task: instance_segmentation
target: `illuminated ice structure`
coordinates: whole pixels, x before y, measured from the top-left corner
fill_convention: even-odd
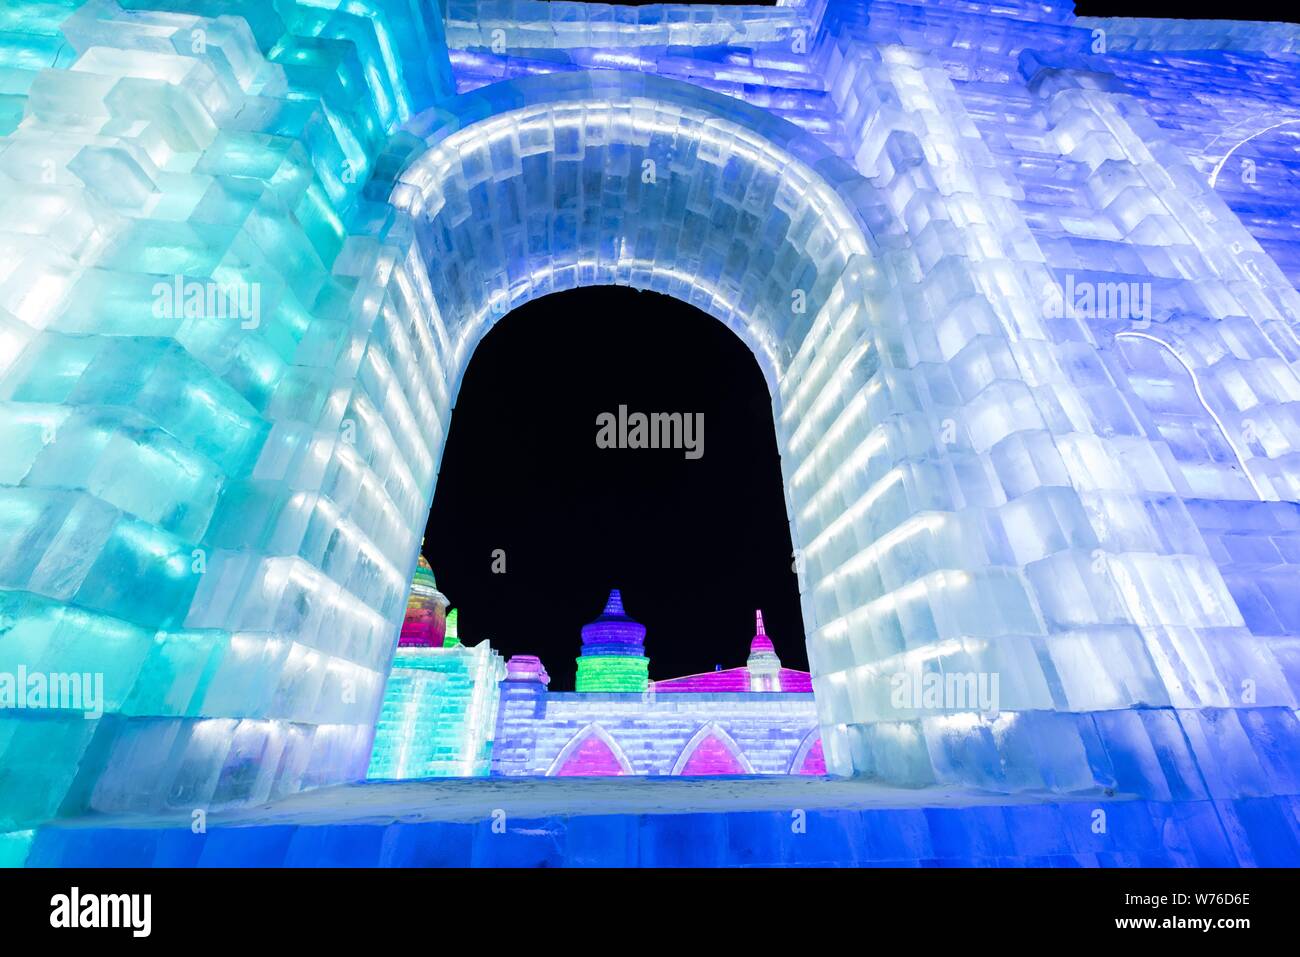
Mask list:
[[[746,342],[769,384],[827,769],[911,789],[970,787],[1009,796],[997,824],[979,807],[899,853],[962,860],[1300,864],[1296,806],[1300,783],[1300,300],[1298,28],[1279,24],[1075,19],[1067,2],[798,0],[774,7],[621,7],[524,1],[94,0],[81,4],[7,0],[0,20],[0,672],[102,673],[104,715],[63,708],[0,714],[0,856],[22,862],[43,821],[90,812],[177,813],[262,801],[363,777],[457,390],[477,343],[498,318],[521,303],[572,286],[615,283],[658,290],[699,306]],[[999,675],[997,715],[958,703],[899,708],[891,675]],[[1066,810],[1105,799],[1113,826],[1100,835]]]
[[[448,601],[437,589],[432,571],[421,555],[413,584],[402,632],[378,719],[368,775],[372,779],[479,776],[488,774],[499,698],[498,683],[505,674],[505,664],[486,640],[467,648],[459,639],[456,610],[450,611],[442,622]]]
[[[501,699],[492,764],[492,775],[598,776],[621,775],[822,774],[826,769],[809,674],[781,667],[759,613],[749,661],[743,667],[661,681],[648,681],[643,644],[646,629],[626,615],[619,590],[613,590],[601,616],[583,628],[576,692],[551,692],[545,666],[534,656],[511,657],[500,690]]]
[[[582,628],[582,651],[576,662],[575,689],[579,692],[622,692],[641,693],[648,687],[648,659],[644,653],[645,627],[628,616],[624,610],[620,592],[616,589],[611,592],[601,616]]]
[[[431,629],[448,602],[435,587],[432,571],[421,557],[378,722],[368,777],[373,780],[487,776],[598,776],[617,775],[822,774],[826,770],[809,674],[782,667],[759,614],[749,660],[741,667],[655,682],[647,680],[648,659],[644,653],[645,627],[626,615],[619,590],[612,591],[601,616],[583,628],[575,693],[548,692],[549,677],[537,656],[516,655],[505,665],[486,640],[469,649],[458,642],[455,611],[449,612],[445,638]]]

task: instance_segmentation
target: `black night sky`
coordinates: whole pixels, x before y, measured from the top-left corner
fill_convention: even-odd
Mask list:
[[[1249,20],[1283,22],[1297,22],[1298,16],[1294,3],[1285,3],[1281,0],[1240,0],[1232,5],[1208,4],[1194,0],[1076,0],[1072,7],[1076,16],[1173,19]]]
[[[1220,19],[1284,22],[1300,22],[1300,15],[1294,3],[1281,0],[1240,0],[1231,6],[1206,4],[1197,0],[1077,0],[1071,5],[1069,0],[1060,0],[1054,7],[1068,9],[1072,6],[1076,16],[1172,19]],[[776,0],[685,0],[689,5],[712,6],[747,5],[776,6]],[[619,6],[638,6],[664,2],[663,0],[619,0]],[[910,6],[926,6],[925,0],[910,0]]]
[[[618,287],[596,287],[547,296],[509,313],[487,334],[472,358],[455,407],[423,550],[443,591],[460,611],[460,635],[469,644],[488,638],[503,654],[532,653],[541,656],[556,690],[572,690],[582,625],[599,615],[610,587],[621,588],[628,613],[646,625],[652,679],[744,664],[753,630],[753,608],[762,607],[769,634],[786,666],[806,669],[806,653],[770,404],[762,374],[746,345],[719,321],[670,297]],[[631,412],[701,412],[704,417],[703,456],[689,461],[680,449],[603,449],[596,447],[597,416],[622,404]],[[493,573],[493,550],[505,552],[505,574]]]

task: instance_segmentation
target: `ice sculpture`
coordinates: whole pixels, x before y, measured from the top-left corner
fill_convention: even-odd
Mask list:
[[[67,708],[0,714],[0,823],[8,849],[55,814],[215,807],[363,777],[458,382],[475,345],[496,317],[525,300],[582,284],[619,283],[669,292],[729,324],[752,347],[771,388],[827,768],[913,787],[956,783],[1012,793],[1130,795],[1133,826],[1180,821],[1192,846],[1233,862],[1300,860],[1293,822],[1298,779],[1300,413],[1296,29],[1280,25],[1075,20],[1066,4],[799,0],[774,8],[627,8],[520,0],[322,4],[137,0],[60,5],[13,0],[3,10],[0,178],[0,673],[102,674],[106,709],[97,719]],[[896,681],[999,676],[997,713],[964,699],[900,708]]]
[[[499,700],[498,686],[506,667],[487,640],[471,646],[400,647],[395,657],[377,723],[368,777],[374,779],[483,776],[489,773]]]
[[[368,772],[369,779],[539,775],[556,776],[755,774],[822,774],[825,770],[814,699],[808,673],[782,668],[759,612],[749,659],[744,667],[652,682],[646,679],[649,660],[642,653],[645,628],[626,616],[619,590],[612,591],[600,618],[582,629],[582,656],[578,660],[578,689],[571,693],[548,692],[549,678],[539,658],[520,654],[504,664],[486,641],[470,647],[460,644],[456,611],[447,612],[445,637],[433,643],[428,634],[431,609],[446,605],[422,556],[415,571],[398,649],[387,683]]]
[[[647,682],[648,659],[642,655],[645,628],[626,616],[619,590],[614,590],[601,617],[582,629],[583,656],[579,658],[576,692],[550,691],[548,674],[536,656],[514,656],[506,663],[490,770],[494,776],[599,776],[616,775],[821,774],[826,772],[814,698],[808,673],[782,668],[759,612],[755,612],[758,634],[752,639],[749,659],[744,667]],[[615,658],[614,665],[583,673],[586,658]],[[631,656],[635,670],[630,677],[615,670]]]
[[[396,654],[388,677],[378,718],[368,773],[370,779],[393,779],[483,776],[489,772],[499,701],[498,683],[506,673],[505,663],[486,640],[468,647],[460,641],[457,611],[447,611],[447,599],[437,588],[433,570],[422,554],[414,572]]]
[[[399,647],[443,647],[450,643],[447,639],[454,631],[446,597],[437,590],[435,577],[426,559],[420,554],[412,583],[398,642]]]
[[[644,642],[646,628],[629,617],[624,610],[620,590],[614,589],[610,593],[602,614],[596,619],[582,628],[582,651],[577,660],[576,687],[577,692],[642,692],[648,685],[648,659],[645,655]]]

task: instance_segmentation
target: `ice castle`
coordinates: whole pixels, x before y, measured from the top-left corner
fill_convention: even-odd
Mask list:
[[[618,622],[624,635],[635,635],[635,646],[626,651],[638,657],[645,628],[626,616],[619,591],[613,591],[601,617],[583,629],[583,655],[578,660],[578,689],[571,693],[549,691],[546,670],[534,656],[516,656],[509,661],[501,689],[491,773],[497,776],[749,775],[825,774],[821,732],[808,673],[782,668],[759,612],[749,659],[744,666],[659,681],[639,680],[640,688],[583,687],[584,659],[607,650],[604,641],[592,642],[593,635],[607,636],[611,622]]]
[[[376,729],[369,779],[402,780],[434,777],[825,774],[823,747],[809,673],[782,667],[759,611],[746,665],[656,682],[649,680],[644,644],[646,628],[626,614],[619,589],[612,591],[600,616],[583,628],[575,692],[553,692],[543,662],[535,655],[515,655],[505,664],[487,641],[468,647],[458,641],[455,610],[449,613],[446,636],[436,647],[416,642],[434,591],[432,570],[421,556]],[[610,662],[610,658],[629,658],[630,672]]]
[[[841,842],[792,844],[774,808],[769,853],[806,860],[1073,863],[1300,864],[1300,293],[1300,27],[1280,24],[1077,19],[1065,0],[791,0],[775,6],[620,6],[526,0],[9,0],[0,14],[0,674],[60,689],[36,708],[0,694],[0,858],[11,863],[101,859],[217,861],[308,859],[258,844],[259,828],[216,828],[179,844],[144,831],[83,845],[57,822],[87,814],[176,816],[270,801],[364,778],[457,389],[475,346],[498,318],[525,301],[579,285],[622,284],[679,297],[731,327],[753,351],[770,388],[826,769],[911,796],[834,819]],[[728,862],[727,829],[768,826],[717,811],[686,838],[661,814],[618,845],[631,863]],[[439,843],[376,842],[392,860],[454,860],[458,830]],[[526,860],[536,847],[523,829],[474,861]],[[1002,795],[1003,805],[927,805],[936,789]],[[995,708],[962,692],[966,680],[998,691]],[[595,826],[558,811],[553,829]],[[93,680],[103,681],[101,708],[85,707]]]

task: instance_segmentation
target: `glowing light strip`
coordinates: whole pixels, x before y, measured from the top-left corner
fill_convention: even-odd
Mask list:
[[[806,401],[809,392],[823,380],[823,376],[839,371],[844,365],[844,335],[856,326],[854,321],[858,315],[858,302],[845,303],[843,276],[835,290],[824,305],[815,322],[800,347],[800,352],[815,350],[815,354],[801,373],[787,401],[787,407],[782,416],[783,421],[788,421],[793,417],[795,409]],[[800,363],[796,358],[787,374],[793,376]],[[870,341],[868,347],[875,346]]]
[[[1264,128],[1246,137],[1229,149],[1213,170],[1209,179],[1209,184],[1212,188],[1216,187],[1217,180],[1222,170],[1235,151],[1249,142],[1263,135],[1283,127],[1290,125],[1300,124],[1300,119],[1289,119]]]
[[[833,400],[843,393],[844,383],[849,377],[849,371],[870,351],[875,347],[872,341],[863,341],[839,359],[834,374],[826,378],[813,403],[803,415],[788,444],[793,452],[802,446],[810,434],[815,434],[814,422],[823,417]],[[864,392],[878,386],[878,381],[867,386]]]
[[[860,515],[871,507],[883,494],[902,481],[904,473],[901,468],[895,467],[873,484],[865,493],[824,528],[805,548],[805,552],[810,555],[820,550],[837,533],[857,519]]]
[[[1215,423],[1237,460],[1244,475],[1250,483],[1257,496],[1262,500],[1269,500],[1253,476],[1242,453],[1238,448],[1224,424],[1208,403],[1203,391],[1198,377],[1193,369],[1170,344],[1155,336],[1143,332],[1126,331],[1114,334],[1116,339],[1131,338],[1148,340],[1164,348],[1179,364],[1187,373],[1192,382],[1195,394],[1202,407]]]
[[[878,562],[894,548],[922,532],[934,532],[948,521],[943,513],[922,513],[908,519],[878,538],[865,548],[853,555],[837,568],[829,572],[815,587],[822,590],[835,587],[841,578],[858,574]]]
[[[805,506],[800,512],[800,519],[807,522],[824,503],[826,499],[836,493],[848,478],[860,471],[872,457],[886,446],[888,436],[884,430],[878,427],[846,457],[823,484],[814,492]]]
[[[617,279],[619,271],[628,270],[646,272],[651,280],[658,280],[666,285],[676,281],[706,295],[712,308],[700,307],[730,328],[737,318],[750,337],[747,343],[754,351],[762,353],[769,363],[774,377],[780,374],[775,348],[766,339],[765,331],[743,316],[736,305],[717,287],[675,267],[658,264],[650,260],[629,257],[603,262],[583,258],[573,263],[550,264],[531,271],[527,285],[510,291],[508,303],[494,316],[493,299],[472,314],[464,324],[453,348],[456,365],[463,369],[471,351],[492,323],[535,297],[535,286],[561,273],[591,269],[596,275],[595,285],[609,284]],[[646,288],[667,294],[666,290],[649,283]],[[769,391],[774,390],[774,383],[769,381]]]
[[[817,436],[817,440],[793,474],[792,484],[802,484],[809,470],[827,454],[839,447],[840,440],[851,424],[868,410],[867,400],[882,388],[880,377],[874,377],[868,386],[860,391],[852,398],[829,428]]]
[[[859,619],[866,619],[883,612],[886,608],[896,608],[899,604],[927,596],[929,588],[944,589],[964,586],[970,583],[972,577],[966,571],[940,570],[925,575],[861,606],[829,622],[815,633],[814,637],[835,640],[847,638],[852,621]],[[847,674],[848,668],[829,673],[828,677]]]

